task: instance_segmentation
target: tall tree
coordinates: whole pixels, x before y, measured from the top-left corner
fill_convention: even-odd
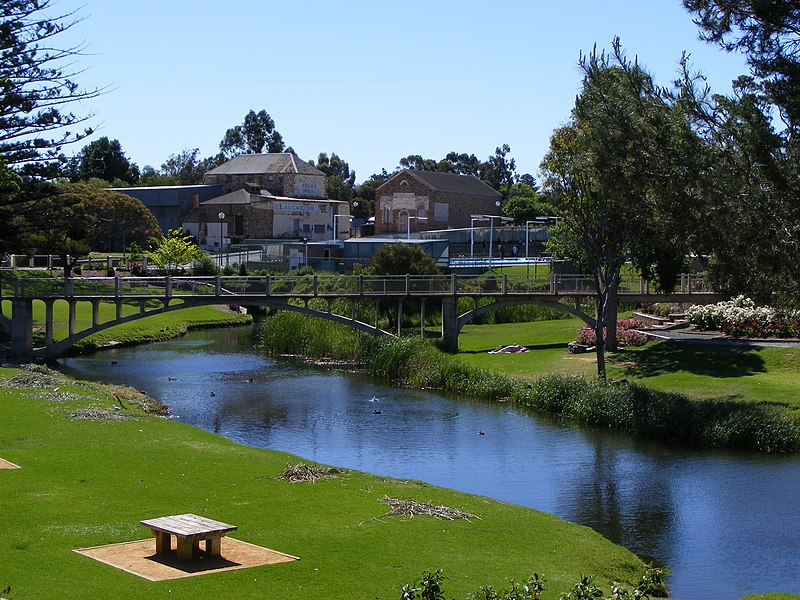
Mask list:
[[[507,158],[511,149],[507,143],[502,146],[496,148],[494,155],[489,157],[481,166],[479,170],[480,179],[501,193],[505,199],[511,187],[514,183],[516,178],[516,169],[515,160]]]
[[[285,145],[281,136],[275,127],[275,123],[269,114],[263,109],[257,113],[251,110],[245,115],[243,124],[228,129],[220,144],[220,151],[226,159],[242,154],[259,154],[265,151],[269,153],[278,153],[283,152]]]
[[[356,172],[350,170],[349,164],[333,152],[329,158],[327,153],[320,153],[316,162],[310,161],[308,162],[326,174],[325,187],[327,198],[344,201],[350,201],[354,198]]]
[[[204,173],[209,169],[210,159],[200,160],[198,147],[193,149],[185,149],[175,154],[170,155],[167,159],[161,166],[161,175],[170,178],[179,185],[189,185],[202,183]]]
[[[82,181],[87,181],[93,178],[101,179],[110,183],[123,182],[129,185],[137,182],[139,178],[139,170],[137,165],[129,161],[124,152],[119,141],[115,139],[111,140],[104,136],[83,147],[71,161],[70,178],[73,182]]]
[[[641,267],[655,273],[672,273],[686,254],[685,237],[680,232],[686,221],[674,218],[685,213],[691,198],[689,183],[684,173],[691,165],[690,154],[679,149],[691,148],[692,132],[671,97],[655,86],[651,76],[637,64],[627,61],[616,39],[612,55],[592,53],[581,58],[584,81],[569,124],[557,130],[552,137],[550,150],[542,164],[546,189],[561,219],[552,233],[554,242],[562,255],[570,257],[595,278],[598,374],[605,378],[606,327],[609,350],[616,347],[616,299],[622,266],[630,257]],[[669,285],[669,276],[662,283]]]
[[[58,170],[57,160],[63,145],[79,140],[92,132],[90,128],[77,132],[69,130],[87,121],[92,115],[79,115],[69,111],[68,106],[97,96],[101,91],[95,89],[82,89],[73,79],[78,72],[72,70],[76,59],[82,54],[83,46],[59,48],[54,39],[79,22],[74,13],[53,17],[47,14],[51,6],[50,0],[3,0],[0,16],[0,155],[11,167],[22,175],[43,178],[55,176]]]

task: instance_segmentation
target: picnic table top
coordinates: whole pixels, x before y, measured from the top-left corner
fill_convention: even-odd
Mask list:
[[[162,517],[140,521],[140,524],[149,528],[182,537],[187,537],[220,534],[223,535],[238,528],[235,526],[189,513],[185,514]]]

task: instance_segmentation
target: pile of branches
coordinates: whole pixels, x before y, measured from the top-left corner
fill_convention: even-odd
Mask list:
[[[84,420],[88,420],[105,422],[130,420],[131,416],[119,410],[106,409],[95,407],[88,407],[78,409],[69,413],[69,418],[74,421]]]
[[[432,516],[441,519],[451,520],[460,519],[470,520],[471,519],[480,519],[479,516],[452,508],[444,506],[438,506],[428,503],[423,503],[413,500],[405,500],[383,496],[385,497],[381,500],[391,508],[386,516],[393,516],[397,515],[406,516],[411,518],[417,515]]]
[[[285,480],[291,483],[296,483],[315,482],[322,479],[333,478],[344,471],[335,467],[324,467],[302,463],[291,466],[287,465],[286,469],[275,478]]]

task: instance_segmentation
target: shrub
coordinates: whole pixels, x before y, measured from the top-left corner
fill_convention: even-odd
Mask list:
[[[623,347],[633,347],[645,345],[649,341],[646,335],[636,329],[643,327],[643,321],[636,319],[626,319],[617,321],[617,336],[618,344]],[[584,325],[578,332],[576,343],[593,347],[596,343],[596,333],[594,329]],[[608,330],[604,327],[604,336]]]
[[[770,307],[757,307],[752,300],[741,295],[730,300],[704,306],[692,306],[687,312],[690,322],[699,330],[716,330],[735,337],[752,337],[756,338],[771,337],[793,337],[800,334],[800,313],[796,311],[779,311]]]

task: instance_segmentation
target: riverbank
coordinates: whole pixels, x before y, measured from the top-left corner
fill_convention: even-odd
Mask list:
[[[221,437],[149,413],[136,391],[77,381],[35,366],[25,370],[0,368],[0,397],[4,418],[0,436],[0,457],[22,468],[0,471],[4,493],[0,495],[1,535],[6,542],[0,549],[0,589],[11,586],[12,598],[104,597],[149,598],[164,592],[172,597],[307,598],[397,598],[401,586],[419,578],[423,571],[443,569],[448,597],[462,598],[482,585],[507,588],[509,579],[526,580],[532,572],[546,573],[546,599],[570,590],[583,574],[592,573],[603,588],[612,579],[635,583],[644,565],[631,552],[612,544],[594,532],[542,513],[415,482],[393,480],[348,470],[316,483],[291,484],[276,477],[299,458],[282,453],[240,446]],[[149,582],[74,553],[73,549],[147,538],[148,532],[137,523],[142,519],[186,512],[196,513],[237,525],[234,538],[300,557],[301,561],[163,582]],[[468,519],[445,520],[426,516],[388,516],[386,497],[448,507],[476,516]]]

